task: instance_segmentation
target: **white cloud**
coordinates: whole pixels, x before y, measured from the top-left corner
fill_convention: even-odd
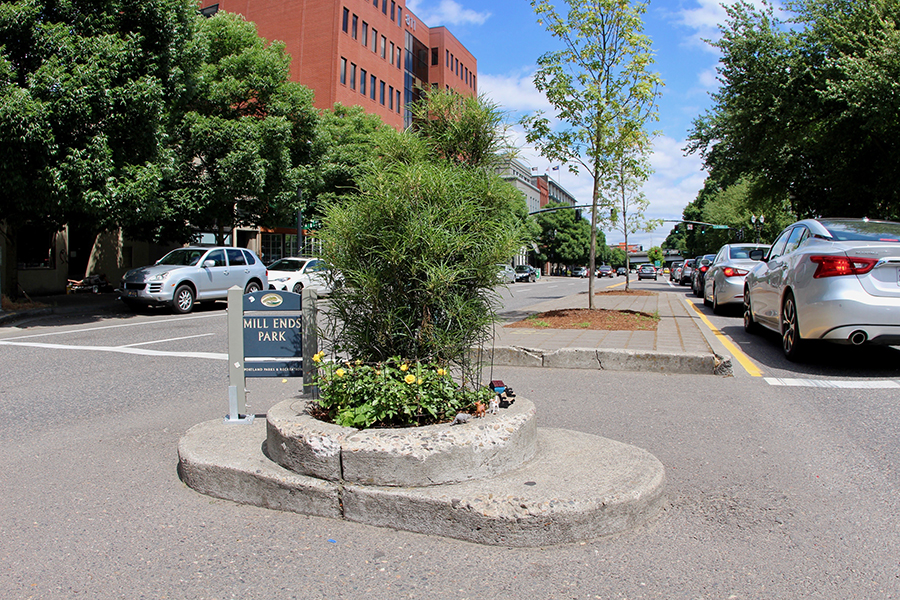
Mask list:
[[[494,75],[483,73],[479,75],[479,93],[483,93],[492,101],[509,111],[516,112],[529,112],[539,110],[549,111],[551,107],[544,94],[536,90],[533,83],[533,72],[526,74]]]
[[[427,0],[409,0],[406,6],[420,18],[431,26],[446,25],[465,25],[470,24],[481,25],[491,16],[491,12],[479,12],[465,8],[454,0],[440,0],[435,7],[434,3]]]

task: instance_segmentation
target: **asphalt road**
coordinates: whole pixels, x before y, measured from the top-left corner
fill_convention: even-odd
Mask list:
[[[668,506],[661,518],[631,533],[581,544],[535,549],[493,547],[239,505],[200,495],[180,483],[176,470],[178,438],[192,425],[226,414],[225,312],[217,307],[182,317],[164,314],[47,318],[0,329],[0,409],[8,417],[0,422],[0,467],[5,478],[0,490],[0,598],[250,598],[435,598],[440,599],[759,598],[900,598],[900,493],[900,401],[896,389],[859,386],[900,382],[892,348],[847,367],[834,361],[855,359],[828,351],[798,366],[779,359],[778,342],[761,335],[741,339],[739,316],[707,316],[761,367],[764,377],[752,377],[737,368],[734,378],[497,367],[493,373],[537,405],[540,426],[582,431],[637,445],[655,454],[666,465]],[[587,282],[550,279],[512,286],[506,307],[520,308]],[[250,379],[250,410],[258,413],[298,392],[295,382]],[[766,378],[848,382],[849,389],[774,385]],[[663,280],[632,283],[648,289],[670,289]]]

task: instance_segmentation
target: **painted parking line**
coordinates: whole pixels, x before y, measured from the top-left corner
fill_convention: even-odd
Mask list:
[[[738,348],[728,337],[715,327],[701,311],[697,307],[694,303],[687,299],[685,299],[686,304],[693,309],[703,322],[713,333],[745,370],[750,376],[759,377],[763,375],[762,371],[753,363],[751,359]]]
[[[106,352],[148,356],[158,356],[185,358],[196,358],[216,360],[228,360],[228,353],[161,351],[128,347],[88,346],[43,343],[37,342],[19,342],[0,340],[0,345],[50,349]]]
[[[770,385],[775,386],[802,387],[829,388],[840,389],[887,389],[900,388],[900,383],[895,381],[869,380],[852,381],[850,380],[819,380],[788,378],[773,378],[767,377],[763,379]]]
[[[44,337],[60,335],[129,327],[152,325],[171,322],[219,317],[220,318],[225,317],[227,313],[213,313],[201,315],[195,315],[163,319],[158,319],[136,322],[129,322],[120,324],[90,327],[40,333],[36,334],[24,335],[5,338],[6,341]]]
[[[201,337],[205,337],[215,335],[214,333],[205,333],[207,334],[202,334],[158,340],[149,341],[123,345],[118,347],[125,348],[146,345],[169,342],[174,341],[178,341],[188,339],[192,339]]]

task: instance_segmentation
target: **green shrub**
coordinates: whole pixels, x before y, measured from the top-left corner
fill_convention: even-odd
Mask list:
[[[405,361],[396,357],[381,363],[368,364],[361,361],[345,362],[324,361],[322,352],[313,357],[318,365],[318,383],[321,395],[318,402],[328,420],[342,426],[360,428],[406,426],[419,426],[448,421],[461,411],[472,409],[477,399],[487,404],[492,394],[487,388],[468,390],[460,387],[455,383],[446,366]]]

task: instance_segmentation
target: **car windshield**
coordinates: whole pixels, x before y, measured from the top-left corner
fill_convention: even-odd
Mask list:
[[[297,259],[285,258],[277,261],[268,266],[268,270],[273,271],[293,272],[300,271],[306,263],[306,261]]]
[[[829,232],[835,241],[867,241],[900,242],[900,223],[881,221],[851,220],[821,220],[820,222]]]
[[[740,246],[734,246],[729,248],[729,257],[732,259],[750,259],[750,252],[754,250],[766,249],[756,246],[750,246],[746,247]]]
[[[207,251],[203,249],[179,249],[171,252],[159,260],[157,264],[163,265],[184,266],[193,266],[198,264],[201,258]]]
[[[516,272],[517,272],[521,273],[530,271],[530,267],[526,265],[519,265],[515,268]]]

